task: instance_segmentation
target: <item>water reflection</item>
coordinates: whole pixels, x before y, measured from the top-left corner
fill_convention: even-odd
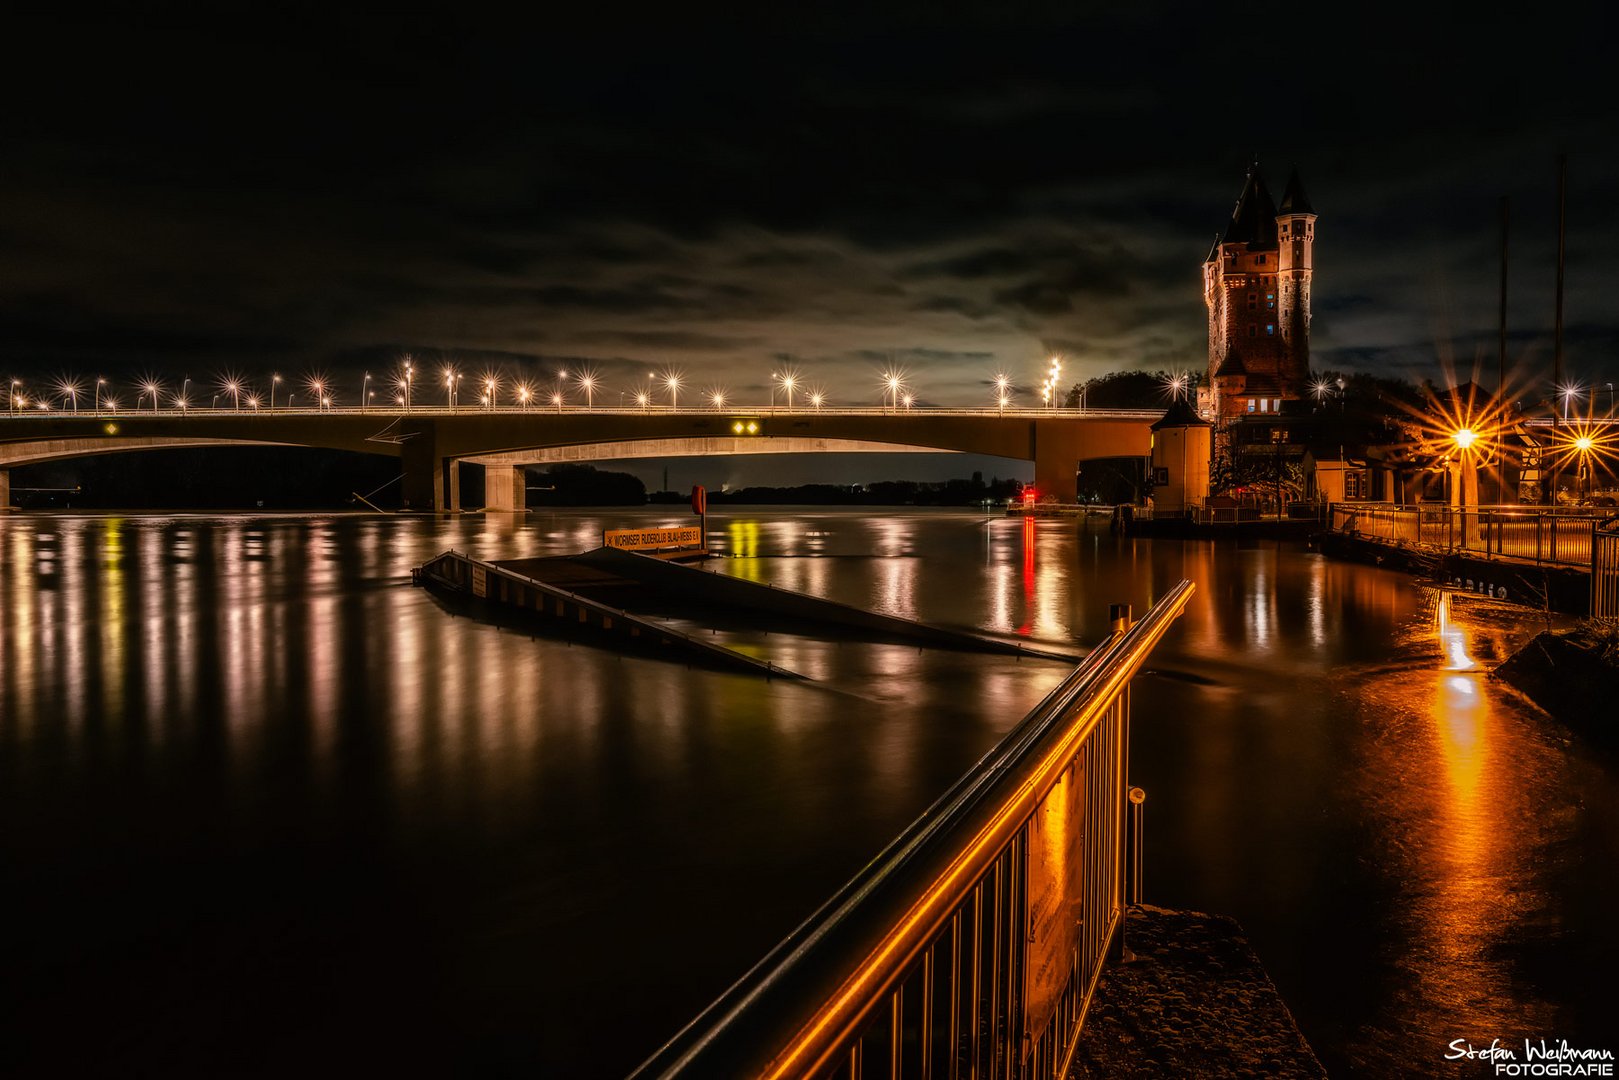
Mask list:
[[[523,1069],[618,1076],[758,957],[941,792],[1064,674],[1061,665],[774,634],[740,642],[818,682],[778,683],[626,657],[465,617],[408,585],[408,568],[446,547],[504,556],[562,553],[594,545],[603,528],[666,522],[650,510],[495,519],[11,517],[0,523],[0,858],[30,887],[13,891],[3,1023],[12,1063],[106,1072],[108,1046],[183,1073],[213,1073],[242,1045],[264,1046],[277,1067],[315,1045],[349,1047],[355,1067]],[[1571,916],[1564,896],[1597,896],[1615,867],[1619,815],[1609,771],[1485,678],[1515,632],[1455,610],[1433,615],[1406,578],[1286,548],[1133,541],[1063,523],[923,512],[793,511],[713,515],[720,571],[918,618],[1074,647],[1099,640],[1114,601],[1142,610],[1183,575],[1199,581],[1197,597],[1139,689],[1132,768],[1150,792],[1148,899],[1238,915],[1329,1064],[1376,1073],[1402,1070],[1392,1049],[1457,1037],[1589,1031],[1612,989],[1569,998],[1541,968],[1616,946],[1611,920]],[[104,1039],[68,1039],[63,1020],[96,1024]],[[397,1050],[402,1026],[421,1038]]]

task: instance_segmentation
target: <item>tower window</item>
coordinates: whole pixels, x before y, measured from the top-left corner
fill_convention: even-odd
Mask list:
[[[1266,255],[1259,255],[1256,261],[1258,265],[1266,265]]]
[[[1275,328],[1274,324],[1266,324],[1266,332],[1267,336],[1274,336]]]
[[[1247,399],[1247,413],[1254,413],[1256,408],[1256,403],[1255,399]]]
[[[1268,399],[1259,399],[1259,411],[1263,413],[1267,412]]]

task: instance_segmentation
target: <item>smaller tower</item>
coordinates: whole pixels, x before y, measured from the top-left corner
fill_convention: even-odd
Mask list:
[[[1316,217],[1295,166],[1290,176],[1276,217],[1279,243],[1278,262],[1279,322],[1290,370],[1283,375],[1301,385],[1309,373],[1309,337],[1311,313],[1311,281],[1313,273],[1313,243]]]

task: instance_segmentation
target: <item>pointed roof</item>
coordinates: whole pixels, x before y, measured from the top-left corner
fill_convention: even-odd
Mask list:
[[[1250,171],[1245,186],[1233,212],[1232,218],[1221,243],[1245,243],[1251,251],[1277,248],[1276,207],[1259,171],[1255,166]]]
[[[1211,425],[1197,414],[1188,401],[1181,397],[1177,397],[1163,416],[1151,426],[1150,430],[1157,431],[1166,428],[1207,427]]]
[[[1229,350],[1214,373],[1215,377],[1242,375],[1247,375],[1247,369],[1234,345]]]
[[[1217,232],[1210,250],[1205,260],[1205,263],[1213,262],[1217,260],[1221,243],[1220,235]]]
[[[1278,212],[1284,216],[1292,214],[1315,214],[1301,181],[1296,165],[1290,175]]]

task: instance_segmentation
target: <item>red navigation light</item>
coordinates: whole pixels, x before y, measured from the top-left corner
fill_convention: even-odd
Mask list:
[[[1026,504],[1033,504],[1036,500],[1037,494],[1036,489],[1032,488],[1025,488],[1022,493],[1022,501]]]

